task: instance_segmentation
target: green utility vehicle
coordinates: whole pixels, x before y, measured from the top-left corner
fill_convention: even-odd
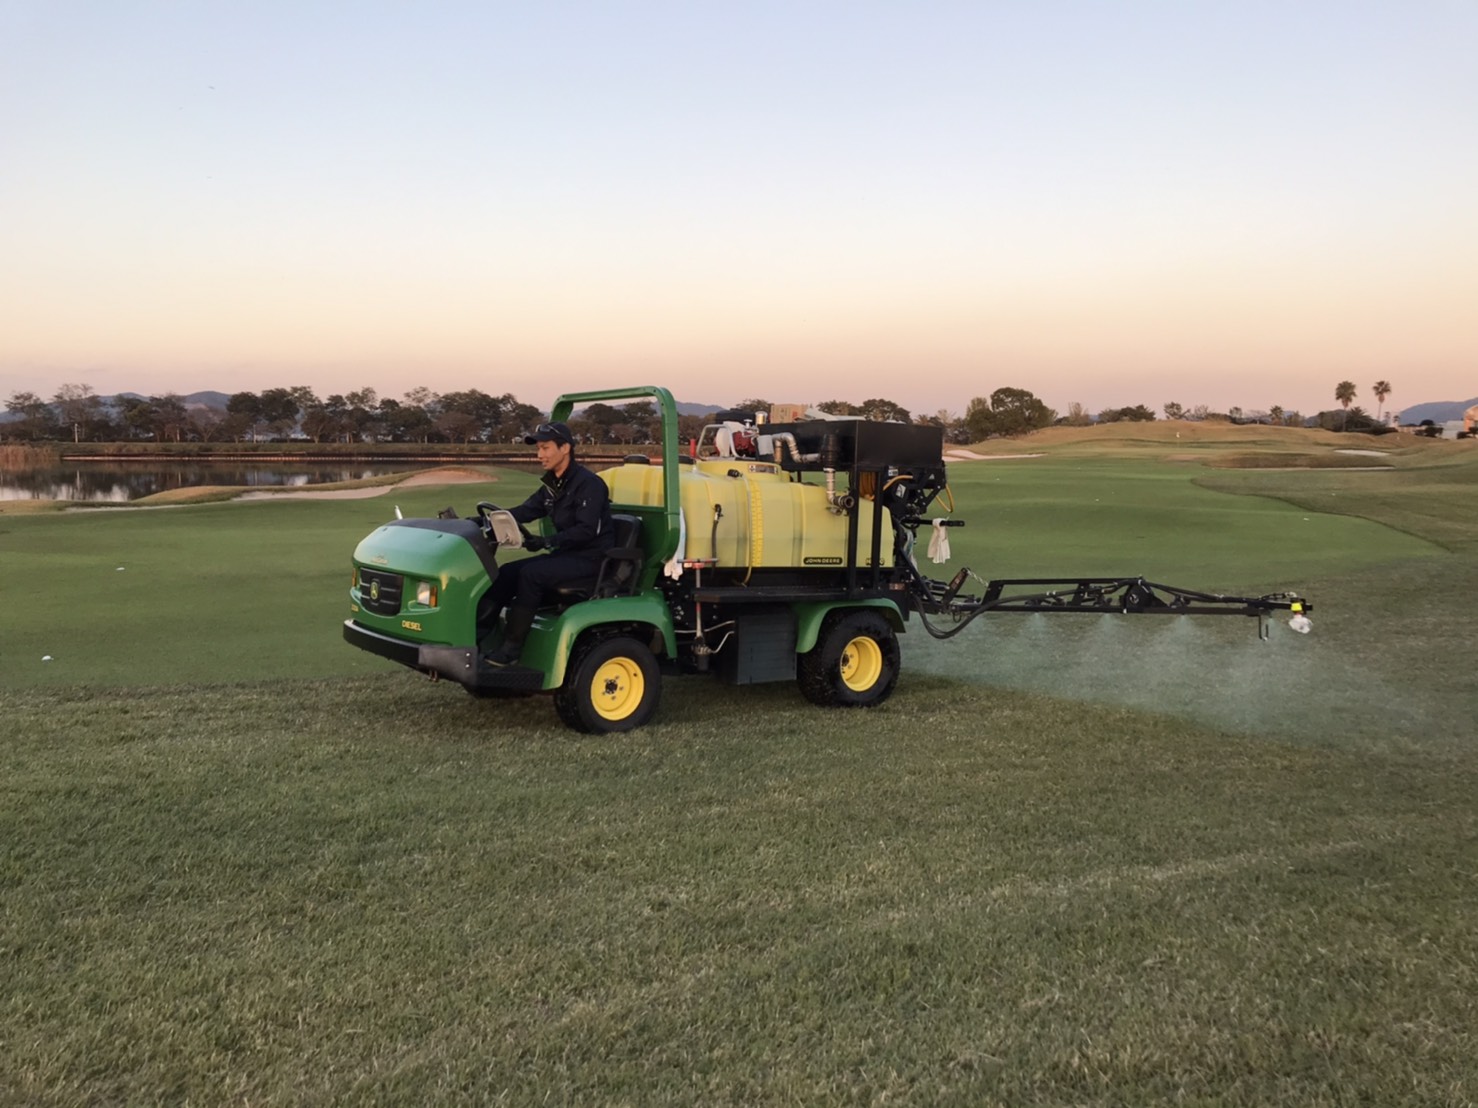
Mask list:
[[[567,725],[588,732],[627,731],[653,718],[665,675],[707,675],[734,685],[794,680],[808,700],[827,707],[871,707],[888,699],[900,675],[899,635],[913,613],[935,637],[951,637],[983,612],[1030,611],[1254,615],[1290,608],[1301,618],[1308,605],[1293,594],[1233,598],[1152,584],[1139,577],[984,581],[963,569],[947,582],[925,578],[914,557],[918,529],[946,485],[942,430],[931,426],[830,418],[771,421],[764,412],[721,412],[688,455],[680,451],[676,405],[665,388],[647,386],[564,395],[550,417],[564,422],[577,405],[595,402],[654,400],[663,420],[660,458],[635,455],[599,474],[610,488],[617,538],[595,577],[559,589],[555,604],[539,612],[516,666],[493,667],[487,658],[501,644],[501,626],[481,609],[501,559],[520,549],[524,533],[508,512],[483,501],[472,518],[403,519],[387,523],[361,541],[354,553],[347,642],[436,678],[450,679],[477,696],[549,694]],[[964,589],[972,579],[984,587],[978,596]]]

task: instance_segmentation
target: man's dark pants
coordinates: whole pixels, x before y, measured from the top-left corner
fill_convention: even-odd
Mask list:
[[[504,607],[534,610],[544,605],[553,589],[561,585],[578,582],[593,584],[604,555],[598,549],[533,556],[501,565],[491,587],[479,606],[480,630],[490,626]]]

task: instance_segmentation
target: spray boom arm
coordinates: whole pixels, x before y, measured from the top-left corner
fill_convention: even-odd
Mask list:
[[[1313,606],[1297,594],[1284,592],[1248,597],[1211,593],[1151,582],[1142,577],[1054,579],[1032,578],[982,580],[968,569],[961,569],[948,584],[917,576],[913,584],[915,606],[927,631],[939,639],[954,636],[979,615],[990,612],[1194,615],[1238,615],[1258,618],[1260,638],[1268,638],[1270,620],[1274,612],[1292,611],[1291,628],[1304,634],[1311,628],[1306,614]],[[929,623],[928,615],[945,615],[955,620],[954,626],[942,630]],[[979,595],[964,593],[965,586],[972,578],[984,587]]]

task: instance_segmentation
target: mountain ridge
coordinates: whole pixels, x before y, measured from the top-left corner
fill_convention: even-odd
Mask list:
[[[1437,401],[1420,403],[1401,410],[1399,414],[1401,424],[1419,424],[1424,420],[1430,420],[1438,424],[1462,419],[1466,410],[1478,404],[1478,396],[1465,401]]]

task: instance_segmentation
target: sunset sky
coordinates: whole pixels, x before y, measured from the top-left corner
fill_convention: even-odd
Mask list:
[[[310,385],[322,395],[370,385],[383,395],[477,387],[546,407],[563,390],[664,383],[686,401],[891,399],[918,413],[954,410],[1002,385],[1029,389],[1055,408],[1180,403],[1319,411],[1347,377],[1373,412],[1372,382],[1391,381],[1390,406],[1478,397],[1478,4],[1468,0],[1181,2],[541,2],[361,3],[0,0],[0,397],[84,381],[103,394]]]

